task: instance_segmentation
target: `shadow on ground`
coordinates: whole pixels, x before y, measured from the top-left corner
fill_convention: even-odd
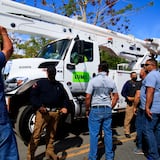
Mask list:
[[[80,136],[81,134],[85,135],[89,135],[88,126],[88,120],[86,119],[81,119],[77,120],[74,120],[72,124],[64,123],[63,121],[61,122],[60,123],[57,129],[57,132],[55,144],[55,153],[63,152],[62,153],[62,157],[67,157],[67,153],[66,150],[70,148],[76,147],[80,147],[82,145],[83,141],[83,140]],[[124,119],[124,113],[116,113],[118,114],[113,114],[113,120],[112,124],[113,130],[113,150],[115,151],[117,147],[117,145],[122,145],[122,142],[115,137],[116,136],[114,135],[119,136],[119,132],[114,128],[119,127],[123,127]],[[104,147],[103,139],[101,136],[99,140],[100,141],[99,145],[99,149],[98,151],[99,155],[99,159],[103,156],[105,152]],[[42,160],[45,155],[45,153],[42,153],[35,158],[35,160]],[[45,140],[42,140],[40,144],[40,145],[44,145],[45,144]],[[69,137],[70,132],[71,133],[75,135],[75,137]]]
[[[83,139],[81,137],[77,136],[69,138],[66,138],[64,139],[56,142],[54,146],[55,148],[55,152],[56,154],[60,152],[62,152],[61,159],[64,160],[65,160],[66,156],[67,158],[67,154],[66,150],[70,148],[76,147],[80,147],[83,142]],[[45,152],[35,157],[35,160],[42,160],[45,155]]]
[[[81,134],[88,135],[88,124],[87,119],[83,119],[79,120],[76,120],[71,124],[59,122],[61,123],[58,125],[56,137],[55,143],[54,145],[55,149],[55,153],[63,152],[62,153],[63,160],[67,157],[67,153],[68,152],[64,151],[70,148],[76,147],[80,147],[83,142],[83,140],[79,135]],[[35,157],[35,160],[42,160],[45,155],[45,152]],[[40,145],[45,145],[45,138],[43,139],[41,139]],[[75,135],[74,137],[69,137],[70,132],[71,133]]]

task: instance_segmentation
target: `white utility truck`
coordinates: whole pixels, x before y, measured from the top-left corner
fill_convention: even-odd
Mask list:
[[[144,41],[136,38],[109,30],[60,15],[22,4],[8,0],[0,0],[0,24],[8,29],[8,31],[31,34],[47,37],[54,40],[43,48],[43,49],[36,58],[24,58],[11,60],[10,69],[9,74],[5,82],[6,87],[5,88],[11,118],[14,120],[16,131],[24,141],[28,141],[34,126],[34,121],[35,115],[29,100],[29,96],[31,87],[35,82],[41,78],[46,77],[44,70],[48,65],[55,65],[57,70],[56,79],[63,84],[68,94],[70,101],[71,114],[73,119],[85,117],[85,106],[84,102],[85,96],[85,92],[88,82],[93,76],[97,74],[98,65],[100,62],[100,49],[108,50],[116,55],[124,58],[129,61],[128,69],[138,72],[142,64],[151,56],[156,56],[160,54],[159,44],[159,40],[155,39],[152,39],[148,41]],[[123,97],[120,94],[122,87],[126,80],[128,80],[130,71],[122,70],[123,64],[118,66],[117,70],[110,70],[109,74],[117,84],[119,92],[120,98],[119,102],[113,110],[114,113],[124,110],[125,106],[125,102]]]

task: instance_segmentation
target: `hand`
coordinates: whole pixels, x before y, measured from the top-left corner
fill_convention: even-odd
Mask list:
[[[61,113],[66,114],[67,114],[68,111],[67,108],[61,108],[60,111]]]
[[[133,109],[133,112],[136,116],[137,112],[137,108],[135,106]]]
[[[47,111],[45,107],[42,106],[39,108],[39,112],[42,113],[47,113]]]
[[[0,33],[1,35],[6,34],[7,34],[7,32],[6,28],[5,28],[2,26],[0,26]]]
[[[148,117],[152,119],[152,114],[149,108],[146,108],[145,110]]]
[[[86,116],[88,119],[89,115],[90,110],[86,110]]]

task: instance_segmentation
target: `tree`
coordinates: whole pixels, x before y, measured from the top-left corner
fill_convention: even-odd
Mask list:
[[[30,39],[30,40],[23,42],[25,43],[17,44],[17,46],[18,48],[24,50],[25,52],[25,57],[36,57],[43,46],[44,46],[50,42],[50,40],[48,40],[43,37],[33,37],[33,35]]]
[[[129,29],[130,21],[128,17],[129,14],[132,14],[141,10],[145,8],[146,7],[155,5],[153,1],[151,1],[145,4],[145,5],[138,8],[135,8],[132,2],[127,0],[119,1],[121,0],[61,0],[61,2],[55,4],[56,0],[52,0],[52,4],[51,4],[45,0],[42,0],[42,4],[49,7],[53,8],[53,12],[55,12],[64,15],[68,17],[75,17],[85,22],[100,26],[109,29],[124,33],[128,33]],[[121,2],[124,5],[120,5]],[[60,6],[55,5],[60,4]]]
[[[112,30],[127,34],[129,30],[130,22],[128,15],[133,14],[147,7],[155,5],[153,1],[146,2],[146,4],[140,7],[136,8],[134,5],[134,1],[123,0],[42,0],[40,1],[36,0],[32,0],[35,7],[40,7],[39,1],[44,7],[43,8],[59,14],[64,15],[68,17],[73,17],[83,21],[89,23],[103,27],[108,29],[112,29]],[[27,1],[23,0],[20,1],[23,3],[27,3]]]

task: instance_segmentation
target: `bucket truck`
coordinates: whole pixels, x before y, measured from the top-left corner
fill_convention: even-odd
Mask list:
[[[154,39],[145,41],[137,38],[119,33],[86,23],[60,15],[22,4],[8,0],[0,0],[0,25],[6,27],[8,31],[31,34],[47,37],[54,40],[45,46],[36,58],[24,58],[11,60],[9,74],[5,82],[5,90],[9,107],[9,112],[15,124],[16,131],[24,141],[28,141],[33,130],[35,115],[30,104],[29,97],[31,86],[39,79],[46,77],[44,70],[48,65],[54,65],[57,71],[56,78],[59,81],[63,84],[69,97],[70,101],[71,114],[73,119],[85,117],[85,103],[84,105],[85,92],[88,82],[93,76],[97,74],[98,65],[100,62],[100,49],[104,49],[116,55],[124,58],[129,61],[129,65],[127,66],[130,70],[139,71],[141,65],[151,56],[155,56],[160,54],[159,45],[159,40]],[[120,95],[121,89],[126,80],[128,80],[130,71],[127,71],[120,69],[126,66],[119,64],[117,70],[109,70],[109,76],[111,76],[117,85],[120,97],[119,103],[117,105],[113,110],[113,112],[118,112],[125,109],[125,99]]]

